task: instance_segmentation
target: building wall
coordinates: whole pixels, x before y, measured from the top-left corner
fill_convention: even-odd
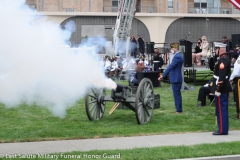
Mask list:
[[[174,3],[175,12],[182,13],[188,13],[188,0],[175,0]]]
[[[194,8],[194,0],[188,0],[188,7],[190,8]]]
[[[89,0],[81,0],[80,3],[80,8],[79,12],[89,12],[90,8],[89,10],[90,6],[89,8],[90,3],[89,5]]]
[[[232,4],[228,1],[230,0],[221,0],[221,7],[224,8],[232,8]]]
[[[154,2],[157,0],[142,0],[141,5],[144,6],[153,6],[157,3]]]
[[[209,14],[188,14],[188,8],[194,8],[194,0],[174,0],[174,8],[176,13],[168,13],[167,0],[142,0],[141,3],[142,7],[155,7],[158,13],[136,13],[135,18],[141,21],[147,28],[149,32],[149,41],[152,41],[162,43],[166,41],[169,33],[167,33],[170,26],[174,21],[180,18],[187,17],[197,18],[202,17],[206,18],[207,17],[218,17],[228,18],[232,17],[240,21],[240,14],[223,15],[215,14],[217,15]],[[115,13],[111,12],[112,0],[91,0],[92,4],[89,4],[89,0],[45,0],[44,8],[42,8],[42,0],[28,0],[26,1],[28,4],[37,3],[37,10],[44,11],[43,13],[47,15],[48,19],[56,23],[61,24],[62,22],[70,17],[79,16],[79,17],[100,16],[111,16],[115,19],[117,15],[116,11]],[[222,0],[222,7],[230,8],[232,5],[226,0]],[[184,28],[182,24],[179,29],[184,34],[188,33],[188,29]],[[65,12],[65,8],[73,8],[75,12]],[[104,7],[108,7],[110,8],[109,12],[102,12]],[[133,33],[135,34],[134,28],[132,28]],[[188,25],[191,27],[191,24]]]
[[[44,11],[54,12],[55,11],[59,11],[59,1],[53,0],[48,0],[43,2],[45,3],[44,7]]]
[[[112,0],[103,0],[103,6],[110,7],[108,6],[112,6]]]
[[[26,0],[27,5],[28,4],[36,4],[36,8],[38,11],[51,12],[66,12],[66,8],[70,8],[74,9],[74,12],[112,12],[112,0],[59,0]],[[145,13],[149,12],[158,13],[168,13],[168,0],[141,0],[141,12],[145,12]],[[194,8],[194,0],[174,0],[174,5],[173,7],[174,13],[188,13],[189,8],[191,8],[193,12]],[[221,3],[221,9],[228,9],[231,11],[232,7],[233,7],[231,3],[227,0],[222,0]]]
[[[168,18],[160,17],[137,17],[137,19],[138,19],[144,23],[149,31],[150,35],[150,41],[152,42],[161,43],[165,43],[165,40],[166,32],[171,23],[175,21],[178,18],[172,17]],[[162,47],[164,46],[159,44],[159,45],[157,46]]]
[[[165,1],[161,0],[156,0],[155,5],[153,5],[157,7],[157,12],[162,13],[166,13],[167,12],[168,4],[166,0]]]
[[[91,11],[94,12],[102,12],[103,10],[103,0],[91,0]]]
[[[165,42],[168,43],[176,41],[187,38],[187,39],[192,42],[198,42],[196,41],[201,38],[203,35],[207,36],[208,41],[211,42],[217,41],[221,41],[222,37],[227,35],[228,39],[231,39],[231,34],[240,34],[240,29],[239,31],[240,26],[240,22],[234,19],[230,18],[208,18],[208,20],[206,23],[206,18],[200,17],[199,18],[193,17],[186,17],[184,18],[180,18],[173,22],[168,28],[166,34]],[[190,31],[190,35],[187,37],[186,36]],[[197,44],[196,43],[193,45],[195,46]],[[210,43],[211,47],[212,43]],[[229,24],[227,25],[224,24]]]
[[[208,25],[208,32],[206,26],[206,17],[192,17],[184,18],[184,15],[178,17],[174,16],[170,16],[166,17],[162,16],[138,16],[134,17],[140,21],[133,23],[132,28],[131,35],[133,34],[137,35],[140,34],[146,37],[147,31],[150,37],[145,40],[148,41],[163,43],[169,43],[172,41],[176,41],[183,38],[190,32],[189,40],[193,41],[193,42],[197,40],[201,36],[206,34],[209,38],[210,41],[221,39],[222,36],[225,35],[231,39],[231,34],[240,34],[239,27],[240,29],[240,18],[238,17],[234,18],[230,18],[225,15],[225,18],[218,18],[218,16],[212,17],[208,17],[209,20]],[[48,20],[52,21],[59,24],[63,24],[63,22],[71,17],[76,17],[71,15],[51,16],[47,16]],[[112,27],[115,23],[116,16],[111,16],[112,18],[107,18],[105,19],[107,27]],[[103,24],[99,19],[95,19],[94,22],[89,23],[91,24]],[[139,28],[144,25],[148,31]],[[89,16],[81,16],[88,20]],[[104,17],[110,17],[108,16],[101,16]],[[139,23],[141,26],[138,26]],[[158,47],[162,47],[161,45]]]
[[[64,28],[65,24],[69,21],[73,21],[74,22],[76,26],[76,30],[72,35],[70,40],[72,45],[76,45],[80,44],[82,40],[85,36],[90,36],[85,34],[87,33],[82,34],[82,29],[84,25],[88,25],[96,27],[96,30],[98,29],[97,27],[102,27],[102,25],[105,29],[105,39],[106,37],[108,41],[112,41],[113,39],[113,28],[116,22],[116,17],[110,16],[85,16],[77,16],[73,17],[70,17],[66,19],[61,23],[61,27]],[[130,35],[136,35],[134,36],[141,35],[142,35],[147,43],[148,41],[149,43],[150,39],[149,31],[147,28],[144,23],[135,18],[134,17],[132,24],[132,29],[130,33]],[[95,36],[97,36],[98,33],[97,32]]]
[[[36,0],[26,0],[26,3],[29,4],[36,4]]]

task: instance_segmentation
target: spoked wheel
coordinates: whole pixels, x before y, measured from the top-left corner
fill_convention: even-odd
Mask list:
[[[143,78],[145,79],[142,79],[139,85],[136,93],[135,108],[135,112],[138,124],[141,124],[149,122],[153,113],[154,105],[154,91],[152,83],[148,78]]]
[[[85,98],[85,106],[87,115],[90,121],[97,120],[101,119],[103,116],[106,106],[106,102],[104,101],[103,100],[105,95],[106,97],[106,92],[104,88],[98,89],[94,89],[92,87],[86,95]]]

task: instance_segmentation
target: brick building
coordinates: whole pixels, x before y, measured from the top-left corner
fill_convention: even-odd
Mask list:
[[[132,24],[132,29],[131,34],[137,35],[140,34],[144,36],[146,41],[152,41],[162,43],[169,43],[184,38],[189,31],[192,34],[187,38],[194,42],[203,35],[206,35],[209,39],[209,41],[221,40],[221,36],[227,36],[230,40],[232,34],[240,34],[240,10],[236,9],[228,0],[137,0],[136,14]],[[113,30],[110,29],[115,25],[118,8],[118,0],[26,0],[26,2],[30,7],[35,9],[47,16],[49,20],[53,21],[63,26],[67,21],[72,20],[74,21],[77,27],[77,31],[73,34],[71,39],[73,43],[78,43],[87,35],[83,33],[84,27],[91,28],[88,33],[96,33],[95,29],[99,27],[105,29],[101,32],[107,39],[112,40]]]

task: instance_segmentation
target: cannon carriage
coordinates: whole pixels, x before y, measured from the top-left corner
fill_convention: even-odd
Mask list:
[[[155,104],[154,97],[155,99],[154,90],[152,83],[149,78],[145,78],[140,81],[140,82],[135,93],[134,89],[137,86],[125,86],[117,84],[117,88],[115,90],[111,90],[111,95],[109,96],[106,95],[106,91],[104,88],[98,89],[90,89],[88,93],[86,94],[85,99],[85,106],[87,115],[90,121],[98,120],[102,118],[104,114],[106,106],[106,101],[110,101],[115,103],[109,113],[110,114],[121,104],[125,106],[134,112],[135,112],[136,117],[138,124],[143,124],[149,122],[152,116],[154,108],[154,102]]]

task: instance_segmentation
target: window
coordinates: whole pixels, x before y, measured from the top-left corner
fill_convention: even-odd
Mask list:
[[[194,7],[197,8],[207,8],[207,0],[194,0]]]
[[[173,8],[173,0],[168,0],[168,8]]]
[[[207,3],[207,0],[194,0],[194,3]]]
[[[121,4],[121,0],[112,0],[112,10],[113,12],[117,12],[118,10],[119,5]],[[141,12],[141,0],[136,0],[136,12]]]
[[[112,0],[112,12],[118,12],[118,0]]]
[[[34,4],[29,4],[29,6],[28,4],[29,8],[34,9],[36,9],[36,5]]]
[[[74,12],[74,9],[72,8],[66,8],[65,11],[68,12]]]
[[[112,7],[118,7],[118,0],[112,0]]]

